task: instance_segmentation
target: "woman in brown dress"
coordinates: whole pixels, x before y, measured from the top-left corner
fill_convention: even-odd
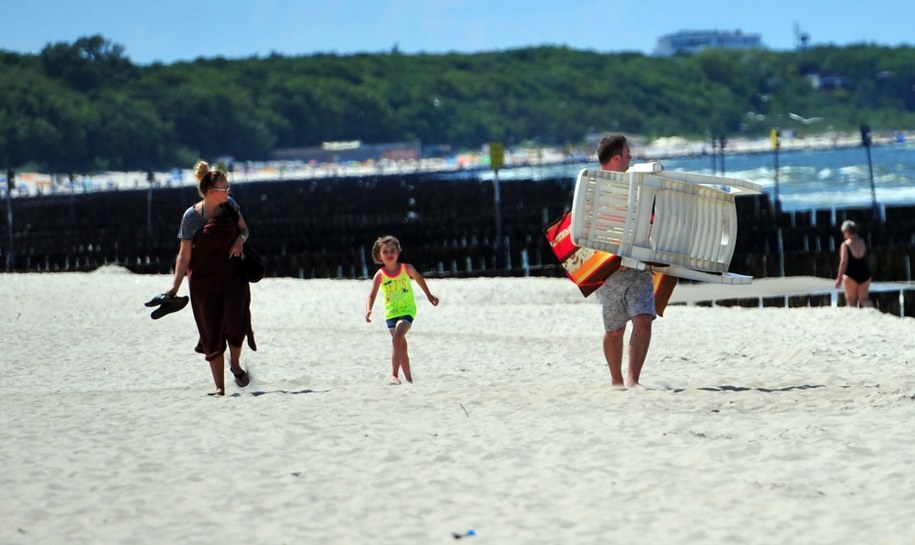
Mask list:
[[[173,283],[167,294],[174,295],[178,292],[184,277],[188,277],[191,304],[199,334],[199,340],[196,351],[204,354],[210,365],[218,396],[225,395],[224,354],[228,344],[230,359],[230,369],[239,388],[247,386],[251,378],[239,363],[244,339],[252,350],[256,350],[250,315],[250,286],[238,262],[249,233],[238,205],[229,195],[230,189],[226,174],[219,170],[212,170],[206,162],[199,161],[195,166],[195,175],[198,180],[198,192],[203,199],[186,210],[182,218],[178,236],[180,240]]]

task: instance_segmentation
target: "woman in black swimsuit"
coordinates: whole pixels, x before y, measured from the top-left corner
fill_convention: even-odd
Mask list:
[[[847,305],[851,307],[872,307],[869,297],[869,287],[871,279],[871,275],[865,255],[866,251],[866,245],[862,238],[857,235],[857,226],[852,220],[844,221],[841,227],[844,239],[840,247],[840,261],[836,284],[837,289],[844,283]]]

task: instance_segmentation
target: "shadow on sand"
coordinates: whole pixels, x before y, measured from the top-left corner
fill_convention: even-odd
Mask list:
[[[297,390],[299,391],[281,390],[264,391],[260,390],[247,392],[235,392],[225,397],[241,397],[245,395],[256,397],[269,394],[284,394],[297,395],[301,394],[324,393],[331,391],[327,390],[318,391],[310,389]]]
[[[756,391],[768,393],[783,392],[788,392],[798,390],[802,390],[823,388],[827,387],[824,385],[814,385],[806,384],[804,385],[790,386],[778,388],[751,387],[736,386],[734,385],[726,385],[702,387],[695,388],[698,390],[713,392],[739,392]],[[687,388],[677,387],[667,387],[666,389],[673,393],[681,393],[687,391]]]
[[[821,388],[825,388],[825,385],[814,385],[804,384],[806,385],[790,386],[779,388],[767,388],[759,387],[753,388],[729,385],[725,385],[714,387],[699,387],[697,390],[721,392],[733,392],[756,391],[769,393],[778,392],[787,392],[797,390],[801,390]]]

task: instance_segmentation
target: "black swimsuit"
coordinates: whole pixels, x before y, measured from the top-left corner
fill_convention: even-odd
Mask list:
[[[848,260],[844,275],[858,283],[864,283],[871,279],[871,275],[866,257],[857,258],[852,255],[851,248],[846,245],[847,255]]]

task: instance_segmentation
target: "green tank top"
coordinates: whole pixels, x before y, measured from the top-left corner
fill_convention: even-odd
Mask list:
[[[382,279],[381,285],[384,296],[386,315],[386,319],[390,319],[402,316],[410,316],[415,318],[416,314],[416,306],[410,277],[407,272],[405,264],[401,264],[400,272],[395,276],[389,276],[383,268],[381,269]]]

